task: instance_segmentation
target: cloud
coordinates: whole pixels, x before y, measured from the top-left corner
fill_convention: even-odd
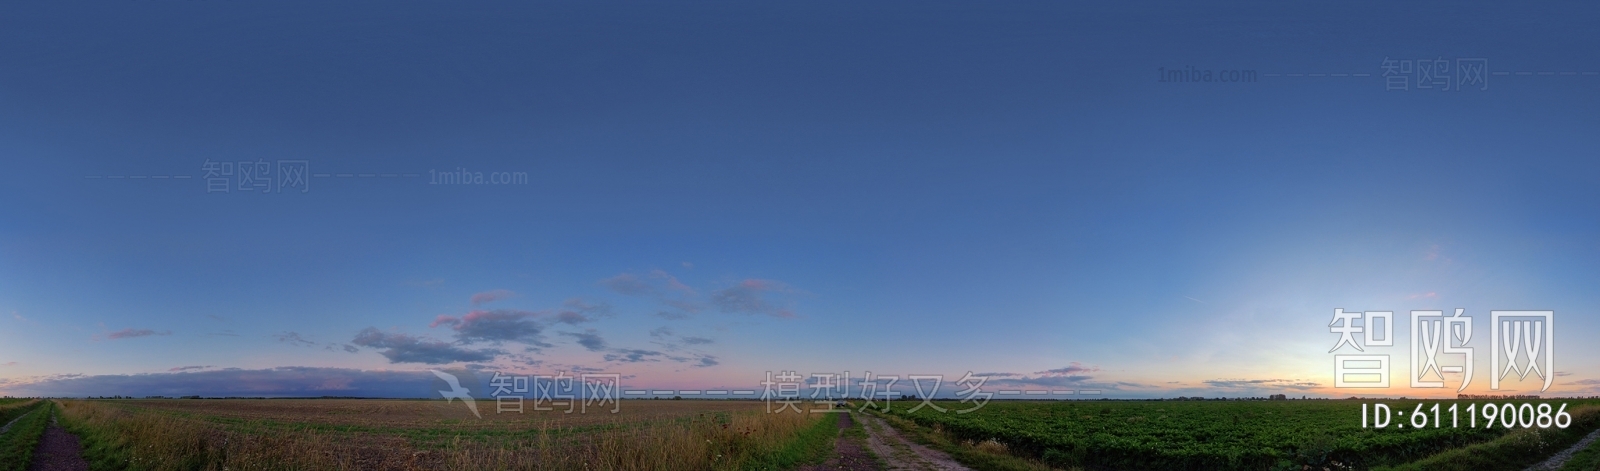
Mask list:
[[[1430,246],[1424,250],[1423,259],[1426,261],[1432,261],[1440,259],[1442,255],[1441,251],[1442,247],[1437,244],[1430,244]],[[1452,261],[1448,258],[1445,258],[1446,262]]]
[[[562,303],[565,307],[578,312],[600,316],[609,316],[613,313],[610,305],[604,302],[590,303],[581,298],[569,298]]]
[[[207,336],[228,336],[235,337],[240,336],[232,330],[223,330],[225,331],[214,333],[208,333]]]
[[[674,276],[662,270],[657,269],[651,271],[643,277],[630,273],[623,273],[613,277],[601,280],[600,284],[620,294],[636,296],[659,296],[668,291],[676,291],[691,296],[697,294],[693,288],[683,283]]]
[[[214,320],[221,321],[226,321],[227,319],[221,316],[216,315],[212,314],[207,314],[206,317]]]
[[[694,268],[694,264],[690,262],[684,261],[686,262],[681,262],[681,266],[682,266],[687,269],[692,269]]]
[[[512,297],[517,293],[503,289],[496,289],[494,290],[477,293],[470,297],[471,304],[475,306],[500,300]]]
[[[665,285],[667,289],[684,293],[691,296],[696,294],[695,290],[680,281],[675,277],[662,270],[657,269],[650,273],[650,278],[661,280]]]
[[[600,284],[620,294],[637,296],[640,295],[646,295],[654,293],[654,289],[649,283],[630,273],[624,273],[613,277],[601,280]]]
[[[690,316],[685,313],[677,312],[661,311],[654,314],[657,316],[667,320],[681,320],[686,319]]]
[[[1407,299],[1422,299],[1437,298],[1437,292],[1427,292],[1425,293],[1421,293],[1411,294],[1407,296]]]
[[[1563,385],[1600,385],[1600,379],[1587,379],[1583,380],[1561,383]]]
[[[592,321],[593,320],[580,313],[569,311],[563,311],[558,314],[555,319],[556,322],[574,325]]]
[[[140,397],[153,395],[170,396],[200,395],[207,397],[241,396],[246,397],[315,397],[329,395],[360,397],[390,397],[421,398],[433,395],[435,376],[426,371],[380,371],[337,368],[282,367],[251,370],[232,368],[200,371],[123,375],[60,375],[26,381],[13,381],[0,387],[7,395],[70,397],[121,395]],[[485,385],[467,385],[476,392]]]
[[[350,353],[355,353],[359,352],[359,348],[353,345],[348,344],[344,344],[343,347],[344,350]]]
[[[1091,367],[1085,366],[1078,362],[1071,362],[1068,366],[1036,372],[1030,375],[1016,373],[1002,372],[975,373],[974,376],[991,378],[987,381],[994,383],[1024,387],[1028,386],[1047,387],[1080,387],[1110,389],[1116,389],[1118,384],[1088,383],[1095,378],[1092,374],[1101,370],[1097,367]]]
[[[432,280],[408,281],[402,284],[413,287],[432,288],[442,286],[446,282],[441,278],[430,279]]]
[[[708,355],[700,357],[699,364],[695,365],[697,367],[709,367],[718,365],[719,363],[715,356]]]
[[[1072,362],[1066,367],[1037,372],[1034,374],[1041,375],[1048,375],[1052,376],[1059,375],[1068,375],[1084,373],[1091,373],[1098,372],[1100,368],[1094,367],[1084,367],[1078,362]]]
[[[1,364],[0,365],[1,366],[14,366],[18,364],[19,363],[15,361],[11,361]]]
[[[694,289],[667,272],[657,269],[643,276],[630,273],[623,273],[613,277],[601,280],[599,284],[623,295],[649,297],[667,306],[690,313],[698,313],[704,308],[693,299],[698,295]]]
[[[792,318],[796,315],[787,308],[773,303],[766,299],[769,293],[788,292],[786,286],[780,282],[771,280],[753,279],[746,279],[732,287],[715,292],[710,297],[710,302],[721,311],[727,313],[760,314],[783,318]]]
[[[579,298],[572,298],[564,302],[564,309],[556,315],[555,322],[573,325],[589,322],[602,317],[609,317],[613,315],[610,305],[603,303],[591,304]]]
[[[616,361],[632,363],[646,361],[660,361],[655,359],[646,357],[652,357],[664,355],[661,352],[635,349],[618,349],[614,353],[605,355],[604,360],[608,362],[616,362]]]
[[[204,369],[213,368],[213,366],[207,365],[205,366],[187,366],[175,367],[168,370],[170,372],[178,372],[194,370],[199,370]]]
[[[561,332],[562,335],[571,336],[577,338],[578,343],[591,351],[600,351],[605,350],[606,344],[595,329],[588,329],[582,333]]]
[[[1083,375],[1070,375],[1066,376],[1006,377],[989,379],[990,382],[1000,384],[1009,384],[1021,386],[1066,387],[1077,387],[1084,386],[1084,382],[1092,380],[1093,376]]]
[[[1215,379],[1213,380],[1203,380],[1202,383],[1212,387],[1231,389],[1245,388],[1294,389],[1314,389],[1322,384],[1307,380],[1291,379]]]
[[[491,361],[495,356],[504,352],[493,349],[470,350],[457,347],[445,342],[397,333],[384,333],[371,326],[358,333],[351,343],[355,345],[385,349],[379,353],[387,358],[392,363],[444,364],[458,362]]]
[[[301,335],[295,332],[283,332],[272,336],[280,342],[300,346],[308,346],[315,345],[316,342],[304,339]]]
[[[122,339],[143,337],[150,336],[161,336],[170,335],[172,331],[155,331],[148,329],[143,329],[128,328],[107,334],[107,339]]]
[[[653,342],[664,346],[666,349],[675,351],[679,349],[678,345],[672,342],[672,338],[677,336],[675,332],[671,327],[664,326],[651,330],[649,333],[651,337],[663,340],[657,342]],[[689,345],[704,345],[714,343],[714,340],[709,338],[696,336],[689,336],[687,337],[678,337],[677,340]]]
[[[449,325],[456,333],[456,339],[465,344],[486,341],[490,342],[519,341],[542,345],[541,334],[545,326],[534,319],[541,313],[513,310],[474,310],[460,317],[441,315],[429,326]]]
[[[674,299],[660,299],[659,301],[667,306],[681,310],[690,313],[700,313],[704,308],[701,304],[693,301]]]

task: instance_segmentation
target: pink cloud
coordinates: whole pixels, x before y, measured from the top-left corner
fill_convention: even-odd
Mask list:
[[[479,305],[513,297],[517,293],[507,290],[499,289],[473,294],[470,300],[473,305]]]
[[[440,325],[455,325],[460,322],[460,318],[447,315],[438,315],[434,321],[430,323],[429,328],[436,328]]]
[[[1426,293],[1421,293],[1408,295],[1406,299],[1415,299],[1434,298],[1438,297],[1436,292],[1428,292]]]

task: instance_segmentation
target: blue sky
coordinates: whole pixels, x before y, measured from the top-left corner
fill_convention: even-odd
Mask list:
[[[1487,356],[1489,309],[1553,309],[1559,321],[1556,392],[1600,393],[1599,350],[1584,340],[1600,330],[1597,134],[1600,60],[1594,6],[1241,3],[1223,5],[893,2],[721,3],[474,3],[467,6],[397,2],[57,3],[0,4],[0,314],[0,392],[26,394],[232,393],[237,374],[255,374],[254,393],[409,395],[417,388],[372,377],[446,367],[541,372],[587,368],[626,374],[641,388],[750,387],[768,370],[902,374],[1013,373],[1011,386],[1104,388],[1113,397],[1298,393],[1333,396],[1330,320],[1334,309],[1397,311],[1464,308],[1479,320],[1475,345]],[[1389,90],[1384,60],[1485,59],[1487,88]],[[208,192],[205,163],[305,161],[306,190]],[[1254,72],[1251,82],[1161,82],[1163,69]],[[519,176],[518,184],[430,185],[442,171]],[[1474,389],[1487,389],[1488,362],[1480,360]],[[1402,387],[1363,394],[1429,395]]]

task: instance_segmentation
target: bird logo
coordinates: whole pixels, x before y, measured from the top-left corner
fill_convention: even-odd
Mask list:
[[[437,370],[429,370],[436,376],[445,382],[451,388],[448,390],[438,390],[439,394],[449,403],[456,399],[462,400],[477,418],[481,418],[474,399],[470,395],[470,391],[462,386],[455,375]]]

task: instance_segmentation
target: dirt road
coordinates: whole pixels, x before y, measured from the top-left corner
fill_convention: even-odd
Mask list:
[[[88,464],[81,455],[81,448],[78,438],[62,429],[53,419],[41,438],[34,452],[32,462],[28,469],[30,471],[89,471]]]
[[[853,436],[843,433],[855,425],[851,413],[840,413],[837,422],[841,434],[836,438],[834,453],[824,464],[802,467],[800,471],[879,471],[884,469],[872,453],[866,450],[862,439],[858,436]]]
[[[858,414],[868,434],[868,444],[871,450],[888,465],[888,470],[927,470],[950,471],[970,471],[970,469],[958,463],[947,454],[913,442],[907,439],[897,430],[880,418],[866,414]]]

